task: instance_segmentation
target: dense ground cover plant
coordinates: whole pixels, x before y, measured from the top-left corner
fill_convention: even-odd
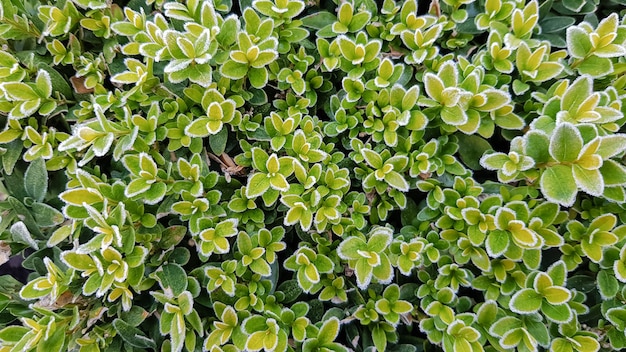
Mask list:
[[[0,276],[0,351],[319,351],[606,351],[626,348],[626,133],[626,3],[622,0],[443,0],[439,1],[303,0],[1,0],[0,11],[0,136],[1,180],[0,263],[23,254],[23,268],[30,273],[24,285],[10,275]]]

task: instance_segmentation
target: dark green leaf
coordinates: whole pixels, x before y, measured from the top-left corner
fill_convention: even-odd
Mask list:
[[[137,348],[144,349],[151,348],[156,350],[156,344],[153,340],[149,338],[140,330],[136,328],[124,321],[118,318],[113,321],[113,326],[117,332],[122,338],[126,342],[132,346]]]
[[[39,226],[46,227],[58,225],[62,223],[65,219],[62,213],[56,209],[48,205],[49,204],[35,202],[31,205],[32,213],[35,219]]]
[[[41,157],[32,161],[24,174],[24,188],[29,196],[38,202],[42,202],[45,197],[48,190],[48,172],[46,169],[46,164]]]
[[[209,143],[210,147],[214,154],[218,156],[224,153],[228,140],[228,128],[222,128],[218,133],[209,136]]]
[[[186,290],[187,286],[187,275],[185,271],[182,267],[177,264],[166,264],[156,271],[155,274],[157,279],[160,283],[164,290],[170,290],[175,298],[179,296],[182,292]]]
[[[562,5],[571,11],[576,12],[577,12],[582,9],[582,8],[585,4],[586,0],[562,0]]]
[[[162,233],[161,238],[159,246],[164,249],[169,249],[177,245],[183,238],[187,232],[187,228],[184,226],[175,226],[177,225],[166,228]]]
[[[243,13],[245,9],[249,7],[250,7],[251,9],[253,0],[239,0],[239,8],[241,12],[242,13]]]
[[[23,141],[17,139],[5,145],[6,151],[2,156],[2,161],[3,171],[8,175],[12,175],[14,167],[17,162],[21,157],[22,152],[23,148]]]
[[[297,280],[287,280],[282,283],[278,286],[276,290],[285,293],[284,303],[289,303],[294,302],[303,292],[298,283]]]
[[[335,22],[337,20],[336,16],[329,12],[325,11],[320,11],[307,16],[302,18],[303,26],[319,30],[320,29]]]
[[[487,140],[477,135],[466,135],[458,132],[457,137],[459,141],[459,154],[462,161],[470,168],[474,170],[480,170],[482,168],[479,162],[483,154],[487,151],[492,149],[492,147]]]
[[[572,25],[576,22],[574,18],[570,17],[560,16],[550,16],[552,17],[547,17],[540,22],[541,30],[542,28],[542,33],[548,33],[557,32],[567,28]]]

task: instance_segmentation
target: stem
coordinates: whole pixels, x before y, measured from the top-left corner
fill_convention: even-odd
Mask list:
[[[579,59],[573,62],[570,66],[570,68],[574,69],[578,66],[583,62],[585,61],[586,57],[582,59]]]

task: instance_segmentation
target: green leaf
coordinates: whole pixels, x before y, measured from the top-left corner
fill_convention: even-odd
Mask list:
[[[520,96],[524,94],[529,88],[530,90],[530,85],[521,81],[517,79],[516,78],[513,82],[513,85],[512,85],[514,93],[518,96]]]
[[[245,347],[246,347],[246,350],[253,351],[258,351],[264,348],[265,336],[264,337],[265,333],[264,331],[257,331],[248,336]],[[275,338],[275,335],[271,336],[268,336],[268,341]]]
[[[601,172],[597,169],[593,170],[589,170],[585,169],[578,165],[573,165],[572,169],[573,171],[574,178],[578,187],[583,191],[591,195],[596,196],[602,196],[604,189],[604,183],[603,178]]]
[[[589,38],[589,34],[584,30],[577,26],[573,26],[568,28],[566,34],[567,48],[570,55],[575,58],[584,58],[593,50],[593,46]]]
[[[151,205],[156,204],[163,200],[167,190],[166,184],[161,182],[151,184],[150,188],[143,193],[143,203]]]
[[[545,303],[541,306],[541,311],[545,316],[545,317],[552,321],[559,323],[564,323],[570,321],[572,316],[572,312],[570,308],[567,304],[553,305]]]
[[[45,278],[38,278],[32,281],[31,281],[22,288],[19,292],[20,298],[27,300],[33,300],[44,296],[49,293],[50,289],[51,288],[41,289],[36,288],[36,286],[43,282],[43,283],[47,283]]]
[[[145,247],[139,246],[135,246],[133,250],[130,254],[127,254],[125,260],[131,268],[137,267],[141,265],[144,261],[148,253],[148,251]]]
[[[184,269],[180,266],[176,264],[165,264],[158,269],[155,273],[157,279],[160,283],[164,290],[168,290],[173,293],[173,297],[177,297],[187,289],[187,275]]]
[[[340,322],[336,317],[332,317],[324,322],[320,329],[317,337],[319,344],[323,346],[332,343],[339,334]]]
[[[252,86],[258,89],[264,88],[268,81],[269,77],[268,70],[264,67],[259,68],[251,67],[248,73],[248,78]]]
[[[595,56],[591,56],[583,60],[583,62],[577,67],[580,74],[586,74],[592,77],[596,78],[603,77],[612,73],[614,69],[612,64],[611,59],[603,57]]]
[[[22,101],[30,101],[39,100],[40,97],[35,90],[28,85],[24,83],[18,82],[7,82],[2,84],[2,88],[7,95],[11,100]]]
[[[393,232],[390,228],[384,227],[377,227],[371,231],[369,239],[367,243],[367,249],[374,252],[380,253],[384,251],[388,247],[392,240]]]
[[[175,225],[164,229],[161,240],[159,243],[159,246],[164,249],[168,249],[178,244],[183,238],[187,232],[187,228],[184,226]]]
[[[561,260],[553,264],[549,267],[547,272],[549,277],[551,278],[554,285],[561,286],[565,285],[568,273],[566,263]],[[554,204],[552,203],[543,203],[546,204]]]
[[[440,114],[442,119],[445,123],[450,125],[457,126],[462,125],[468,122],[468,116],[466,112],[460,106],[456,105],[454,106],[444,106],[441,110]]]
[[[270,179],[266,173],[258,172],[253,174],[249,177],[248,182],[246,188],[246,198],[254,198],[259,196],[265,193],[269,189],[271,185],[270,183]]]
[[[516,220],[511,220],[508,224],[508,230],[510,231],[513,238],[518,245],[523,248],[537,248],[540,244],[538,236],[535,232],[530,230],[526,227],[522,221]]]
[[[65,329],[60,327],[56,327],[58,328],[51,334],[39,341],[37,345],[37,352],[61,352],[65,343],[66,333]]]
[[[265,172],[267,172],[267,167],[266,167],[269,157],[269,156],[263,149],[256,147],[252,148],[251,152],[252,156],[252,165],[253,165],[255,169]]]
[[[380,265],[374,267],[372,271],[373,276],[381,283],[386,283],[390,282],[393,278],[394,274],[393,268],[390,261],[388,256],[384,253],[380,253]]]
[[[566,303],[571,297],[571,292],[567,289],[562,287],[556,286],[551,286],[553,287],[548,287],[543,290],[542,289],[542,293],[547,302],[553,305],[557,305]]]
[[[54,92],[58,92],[62,94],[66,98],[70,99],[74,96],[67,79],[58,71],[51,66],[45,63],[40,63],[37,65],[40,72],[44,71],[48,73],[50,81],[50,89]]]
[[[246,9],[248,8],[252,8],[252,0],[238,0],[239,4],[239,8],[240,8],[242,12]]]
[[[611,308],[606,312],[606,317],[622,334],[626,327],[626,310],[622,307],[617,307]]]
[[[48,175],[45,162],[41,157],[31,162],[24,175],[24,187],[28,195],[38,202],[42,202],[45,198],[48,187]]]
[[[590,336],[576,335],[578,336],[573,336],[572,339],[576,342],[579,347],[579,351],[596,351],[600,350],[600,345],[598,341],[594,338],[596,336]]]
[[[513,330],[517,330],[518,328],[522,326],[520,319],[512,316],[505,316],[496,321],[489,329],[490,334],[500,337],[504,336],[508,332]],[[496,313],[494,310],[494,314],[493,318],[495,319]]]
[[[518,345],[523,343],[524,339],[528,339],[526,329],[515,329],[509,331],[504,334],[499,342],[502,347],[508,349],[513,349]],[[536,343],[535,342],[532,346],[528,347],[527,346],[527,350],[534,351]]]
[[[539,344],[543,346],[547,346],[550,344],[551,338],[550,334],[548,330],[548,326],[542,321],[535,321],[531,319],[526,319],[524,322],[529,333],[532,336],[537,340]]]
[[[80,271],[84,271],[91,270],[95,268],[95,264],[92,258],[87,254],[81,254],[74,252],[64,252],[61,257],[65,264],[72,268]]]
[[[570,206],[574,203],[578,189],[575,178],[574,178],[571,166],[561,165],[555,165],[545,169],[541,176],[540,185],[542,191],[548,201],[554,202],[564,206]]]
[[[66,239],[71,235],[71,228],[69,225],[65,225],[56,229],[49,238],[47,244],[48,247],[53,247],[57,245]]]
[[[381,169],[383,166],[383,162],[381,155],[370,149],[364,148],[362,149],[361,150],[361,154],[367,163],[373,168],[377,169]]]
[[[367,259],[358,259],[354,268],[355,273],[357,280],[357,286],[363,290],[367,288],[371,281],[373,268],[368,262]]]
[[[10,229],[10,232],[12,236],[13,241],[18,243],[25,244],[37,250],[39,247],[38,243],[34,240],[31,233],[23,221],[18,221],[13,224]]]
[[[320,273],[330,273],[332,272],[334,268],[334,264],[329,258],[322,254],[318,254],[316,259],[315,262],[315,266]]]
[[[132,180],[126,187],[125,191],[125,195],[130,198],[143,193],[147,191],[151,188],[152,184],[147,180],[143,178],[139,178]]]
[[[367,245],[361,238],[357,237],[350,237],[343,240],[340,244],[337,249],[337,253],[339,257],[345,260],[355,260],[361,258],[357,251],[369,249]]]
[[[560,162],[571,162],[577,160],[580,152],[583,146],[583,139],[578,129],[569,123],[562,123],[556,127],[550,140],[549,151],[550,155],[556,160]]]
[[[478,110],[483,111],[494,111],[501,108],[506,105],[510,103],[511,97],[508,93],[501,90],[495,89],[489,89],[479,94],[485,99],[483,104],[477,107]]]
[[[266,167],[268,174],[273,175],[271,174],[276,174],[280,172],[280,165],[279,160],[276,154],[272,154],[267,160],[266,165]]]
[[[249,266],[252,271],[262,276],[269,276],[271,273],[271,268],[269,264],[263,259],[259,259],[254,261]]]
[[[613,157],[624,152],[626,149],[626,135],[622,134],[617,134],[613,135],[609,135],[605,136],[600,139],[600,144],[596,150],[596,154],[600,155],[605,160]]]
[[[599,170],[602,176],[605,186],[622,186],[626,184],[626,168],[619,163],[612,160],[605,160]]]
[[[210,134],[209,125],[212,121],[208,118],[198,118],[185,127],[185,135],[192,137],[200,137],[200,138],[208,136]],[[218,121],[213,120],[217,123]]]
[[[542,304],[542,297],[538,293],[531,289],[527,288],[519,291],[513,295],[509,304],[509,307],[513,312],[523,314],[530,314],[536,312],[541,308]]]
[[[377,350],[380,351],[386,351],[387,343],[387,337],[385,332],[380,325],[381,324],[376,324],[372,331],[372,339]]]
[[[274,50],[264,50],[259,52],[257,57],[251,65],[253,69],[254,68],[260,69],[269,64],[277,59],[278,55]],[[249,75],[253,75],[255,71],[251,70]],[[261,88],[263,87],[258,87]]]
[[[611,299],[618,293],[620,287],[618,281],[613,273],[608,270],[601,270],[597,276],[597,282],[599,291],[601,295],[604,300]]]
[[[143,349],[147,349],[149,348],[156,349],[156,344],[153,340],[149,338],[140,330],[121,319],[118,318],[113,320],[113,326],[122,339],[127,343],[132,346],[136,348]]]
[[[491,231],[487,237],[486,245],[486,249],[488,253],[491,257],[497,257],[501,255],[506,251],[509,246],[509,236],[506,232],[502,231]]]
[[[248,72],[248,65],[230,60],[229,60],[220,67],[220,73],[224,76],[230,79],[236,80],[245,77]]]
[[[592,83],[593,83],[591,78],[587,76],[581,76],[572,83],[567,89],[562,98],[561,103],[561,109],[574,113],[578,110],[582,103],[592,95],[593,90]]]
[[[348,2],[344,3],[343,2],[337,11],[338,12],[337,19],[340,23],[346,26],[349,25],[352,20],[353,16],[354,9],[352,4]]]
[[[286,178],[282,174],[278,173],[276,175],[270,178],[269,177],[270,186],[274,189],[280,191],[285,192],[289,190],[289,184]]]
[[[401,174],[395,171],[392,171],[386,174],[385,174],[384,178],[385,182],[392,187],[399,190],[403,192],[405,192],[409,191],[409,184]]]
[[[543,163],[548,162],[550,158],[549,149],[549,143],[550,145],[549,137],[545,133],[538,131],[532,130],[526,134],[525,139],[524,147],[526,155],[531,156],[536,163]]]
[[[28,328],[23,326],[12,325],[4,328],[0,331],[0,340],[7,342],[17,342],[27,333],[32,330]]]
[[[445,87],[441,79],[437,75],[430,73],[426,73],[424,76],[424,85],[427,95],[436,101],[441,102],[442,96],[442,92],[444,91]]]
[[[530,218],[537,217],[541,219],[544,225],[552,224],[556,219],[559,213],[559,207],[556,203],[544,202],[539,205],[533,209],[530,215]]]
[[[366,11],[362,11],[364,12],[360,12],[353,16],[348,27],[348,31],[351,32],[356,32],[362,29],[368,22],[371,18],[371,13]]]
[[[35,84],[39,97],[44,98],[49,98],[52,93],[52,86],[51,82],[50,75],[47,71],[40,69],[35,80]]]

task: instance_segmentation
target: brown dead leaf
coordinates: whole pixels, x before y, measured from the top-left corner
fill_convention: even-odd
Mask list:
[[[94,89],[92,88],[87,88],[85,85],[85,77],[80,77],[72,76],[71,78],[70,76],[70,81],[75,92],[79,94],[88,94],[93,93]]]

